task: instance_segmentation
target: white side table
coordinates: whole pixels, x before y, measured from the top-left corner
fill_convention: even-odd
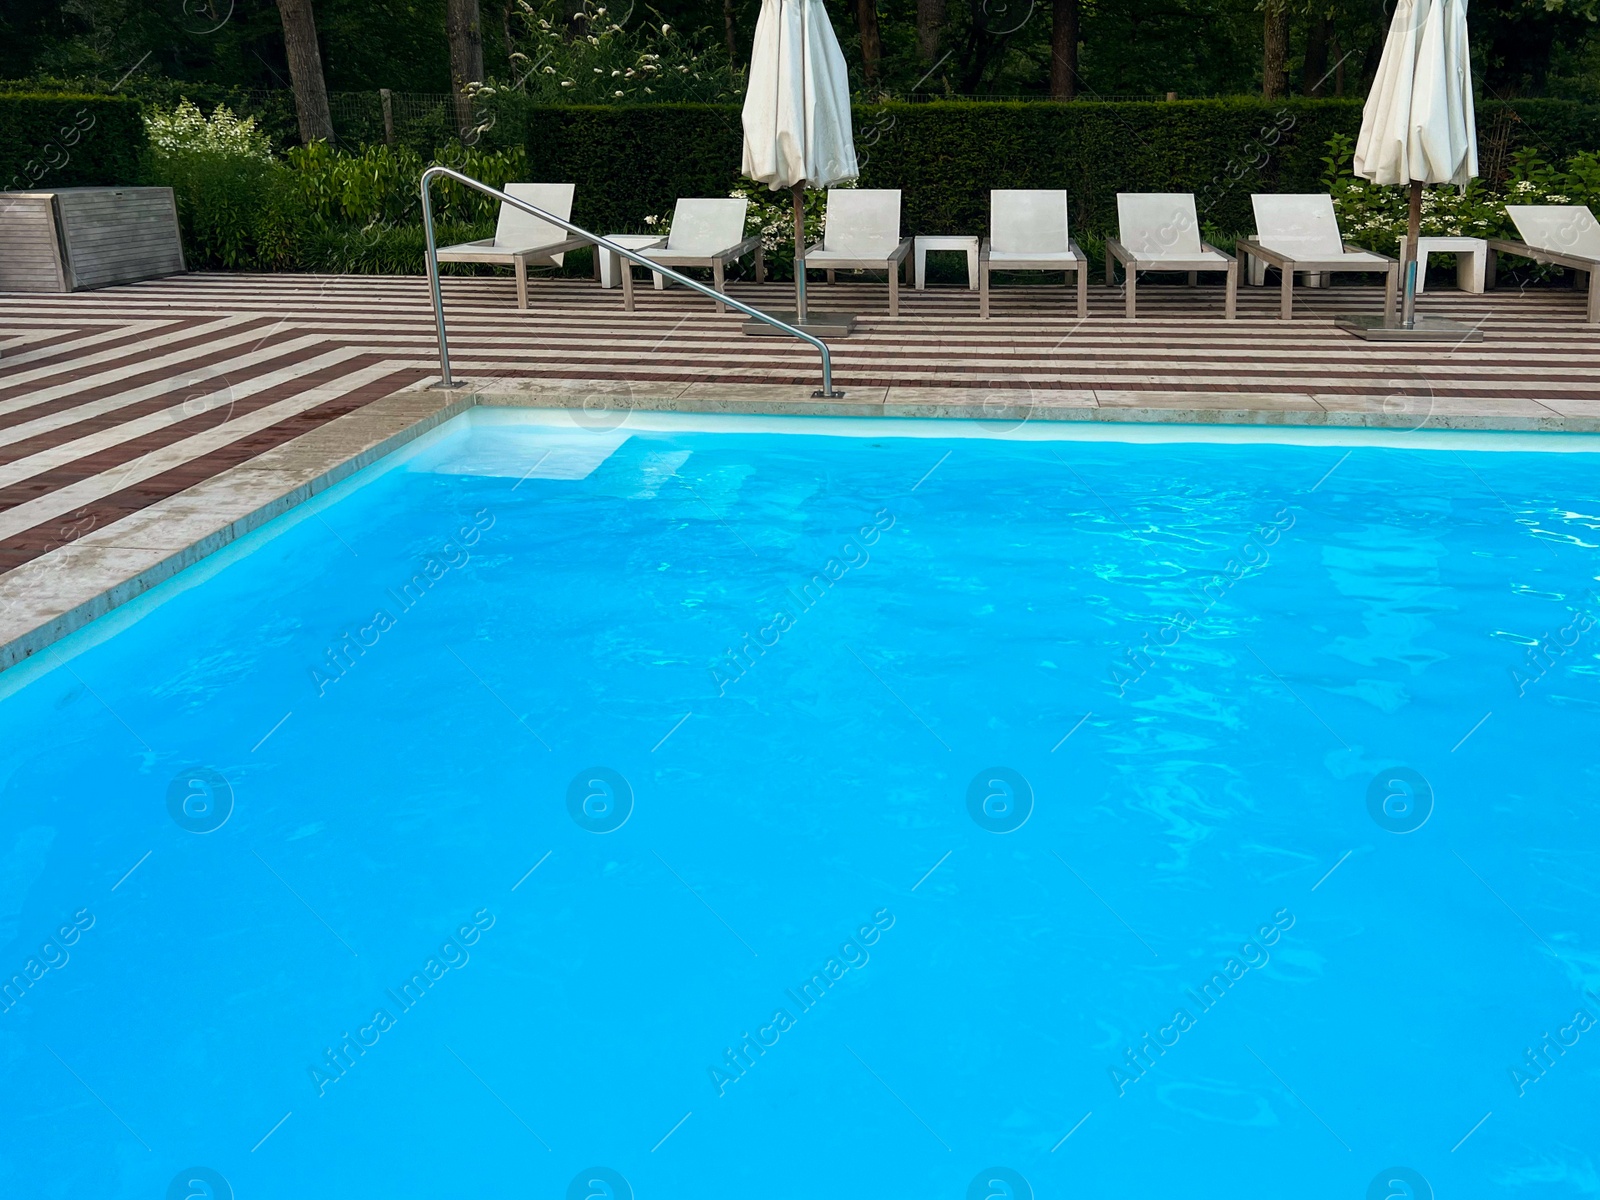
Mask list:
[[[1430,253],[1454,253],[1460,256],[1458,260],[1457,285],[1460,290],[1475,293],[1484,293],[1488,249],[1486,240],[1476,237],[1419,237],[1416,291],[1419,295],[1424,293],[1428,257]]]
[[[620,256],[608,251],[597,249],[600,255],[601,271],[601,288],[610,289],[620,285],[623,262]],[[606,238],[626,248],[635,250],[660,247],[666,238],[654,235],[608,234]],[[660,274],[652,272],[656,290],[663,290],[664,280]]]
[[[914,239],[914,277],[916,290],[924,290],[926,274],[926,255],[929,250],[964,252],[967,257],[969,290],[978,290],[978,264],[979,238],[975,236],[953,235],[933,235],[929,236],[919,236]]]

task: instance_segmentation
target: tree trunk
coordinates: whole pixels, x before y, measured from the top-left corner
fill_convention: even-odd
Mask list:
[[[458,132],[465,138],[472,126],[472,103],[465,90],[469,84],[484,82],[484,68],[481,22],[478,0],[446,0],[445,13]]]
[[[723,0],[723,16],[726,46],[730,61],[736,67],[739,62],[739,58],[736,31],[734,0]]]
[[[1050,95],[1052,99],[1071,100],[1075,97],[1078,67],[1079,23],[1079,0],[1053,0],[1051,43]]]
[[[299,130],[302,142],[308,144],[316,140],[332,141],[334,136],[326,87],[320,55],[314,14],[311,0],[277,0],[284,31],[286,53],[294,96]]]
[[[864,84],[870,89],[878,82],[881,47],[876,0],[857,0],[857,12],[864,72]]]
[[[1265,0],[1263,80],[1263,97],[1269,100],[1285,98],[1288,90],[1289,24],[1288,0]]]
[[[946,0],[917,0],[917,41],[919,56],[924,63],[932,63],[937,55],[946,15]]]
[[[1330,45],[1332,37],[1332,20],[1325,12],[1312,17],[1308,28],[1303,67],[1302,91],[1305,96],[1323,96],[1326,92],[1330,73],[1328,66]]]
[[[512,22],[512,18],[515,5],[513,0],[505,0],[501,12],[501,24],[503,45],[512,79],[517,78],[519,71],[519,64],[513,56],[517,53],[516,42]]]

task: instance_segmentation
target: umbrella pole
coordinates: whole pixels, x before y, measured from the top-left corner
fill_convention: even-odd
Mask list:
[[[1411,185],[1407,238],[1407,252],[1403,260],[1404,284],[1401,324],[1404,329],[1410,330],[1415,328],[1415,308],[1421,214],[1424,185],[1421,181],[1412,180]]]
[[[794,184],[792,189],[795,236],[795,246],[794,265],[796,288],[796,308],[797,324],[804,325],[807,320],[807,309],[805,291],[806,283],[804,261],[805,248],[804,231],[804,182]]]

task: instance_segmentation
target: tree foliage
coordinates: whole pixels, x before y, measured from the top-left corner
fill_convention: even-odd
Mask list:
[[[1177,95],[1185,97],[1261,94],[1265,17],[1269,8],[1288,8],[1287,90],[1292,94],[1361,96],[1378,62],[1389,12],[1383,0],[1080,0],[1076,7],[1081,47],[1072,91],[1081,98]],[[0,12],[0,77],[52,76],[117,81],[127,74],[238,88],[286,88],[289,84],[282,27],[274,0],[6,0]],[[866,0],[825,0],[851,67],[853,84],[863,96],[909,99],[970,95],[1044,97],[1050,88],[1053,0]],[[1476,76],[1484,95],[1503,98],[1545,94],[1600,100],[1600,0],[1474,0],[1471,14]],[[442,93],[451,88],[445,0],[313,0],[329,91],[394,91]],[[594,0],[481,0],[484,72],[500,86],[516,80],[549,49],[552,34],[567,42],[599,35],[580,15],[599,6]],[[612,40],[641,42],[665,24],[706,63],[715,47],[725,71],[732,68],[729,42],[747,52],[760,0],[658,0],[650,10],[637,0],[619,0],[598,20],[621,29]],[[867,54],[876,54],[875,76],[866,77]],[[869,46],[862,43],[862,16],[869,17]],[[678,97],[713,100],[712,93]]]

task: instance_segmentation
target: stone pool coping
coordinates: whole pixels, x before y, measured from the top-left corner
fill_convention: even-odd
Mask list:
[[[1004,422],[1057,421],[1428,431],[1447,430],[1552,433],[1600,433],[1600,399],[1561,402],[1562,412],[1530,400],[1395,397],[1392,403],[1309,393],[1138,392],[882,387],[852,388],[842,400],[814,400],[810,386],[699,383],[633,384],[611,380],[540,381],[480,378],[448,391],[430,387],[426,380],[378,400],[266,453],[0,575],[0,671],[5,671],[313,496],[477,405],[760,415],[979,419]]]

